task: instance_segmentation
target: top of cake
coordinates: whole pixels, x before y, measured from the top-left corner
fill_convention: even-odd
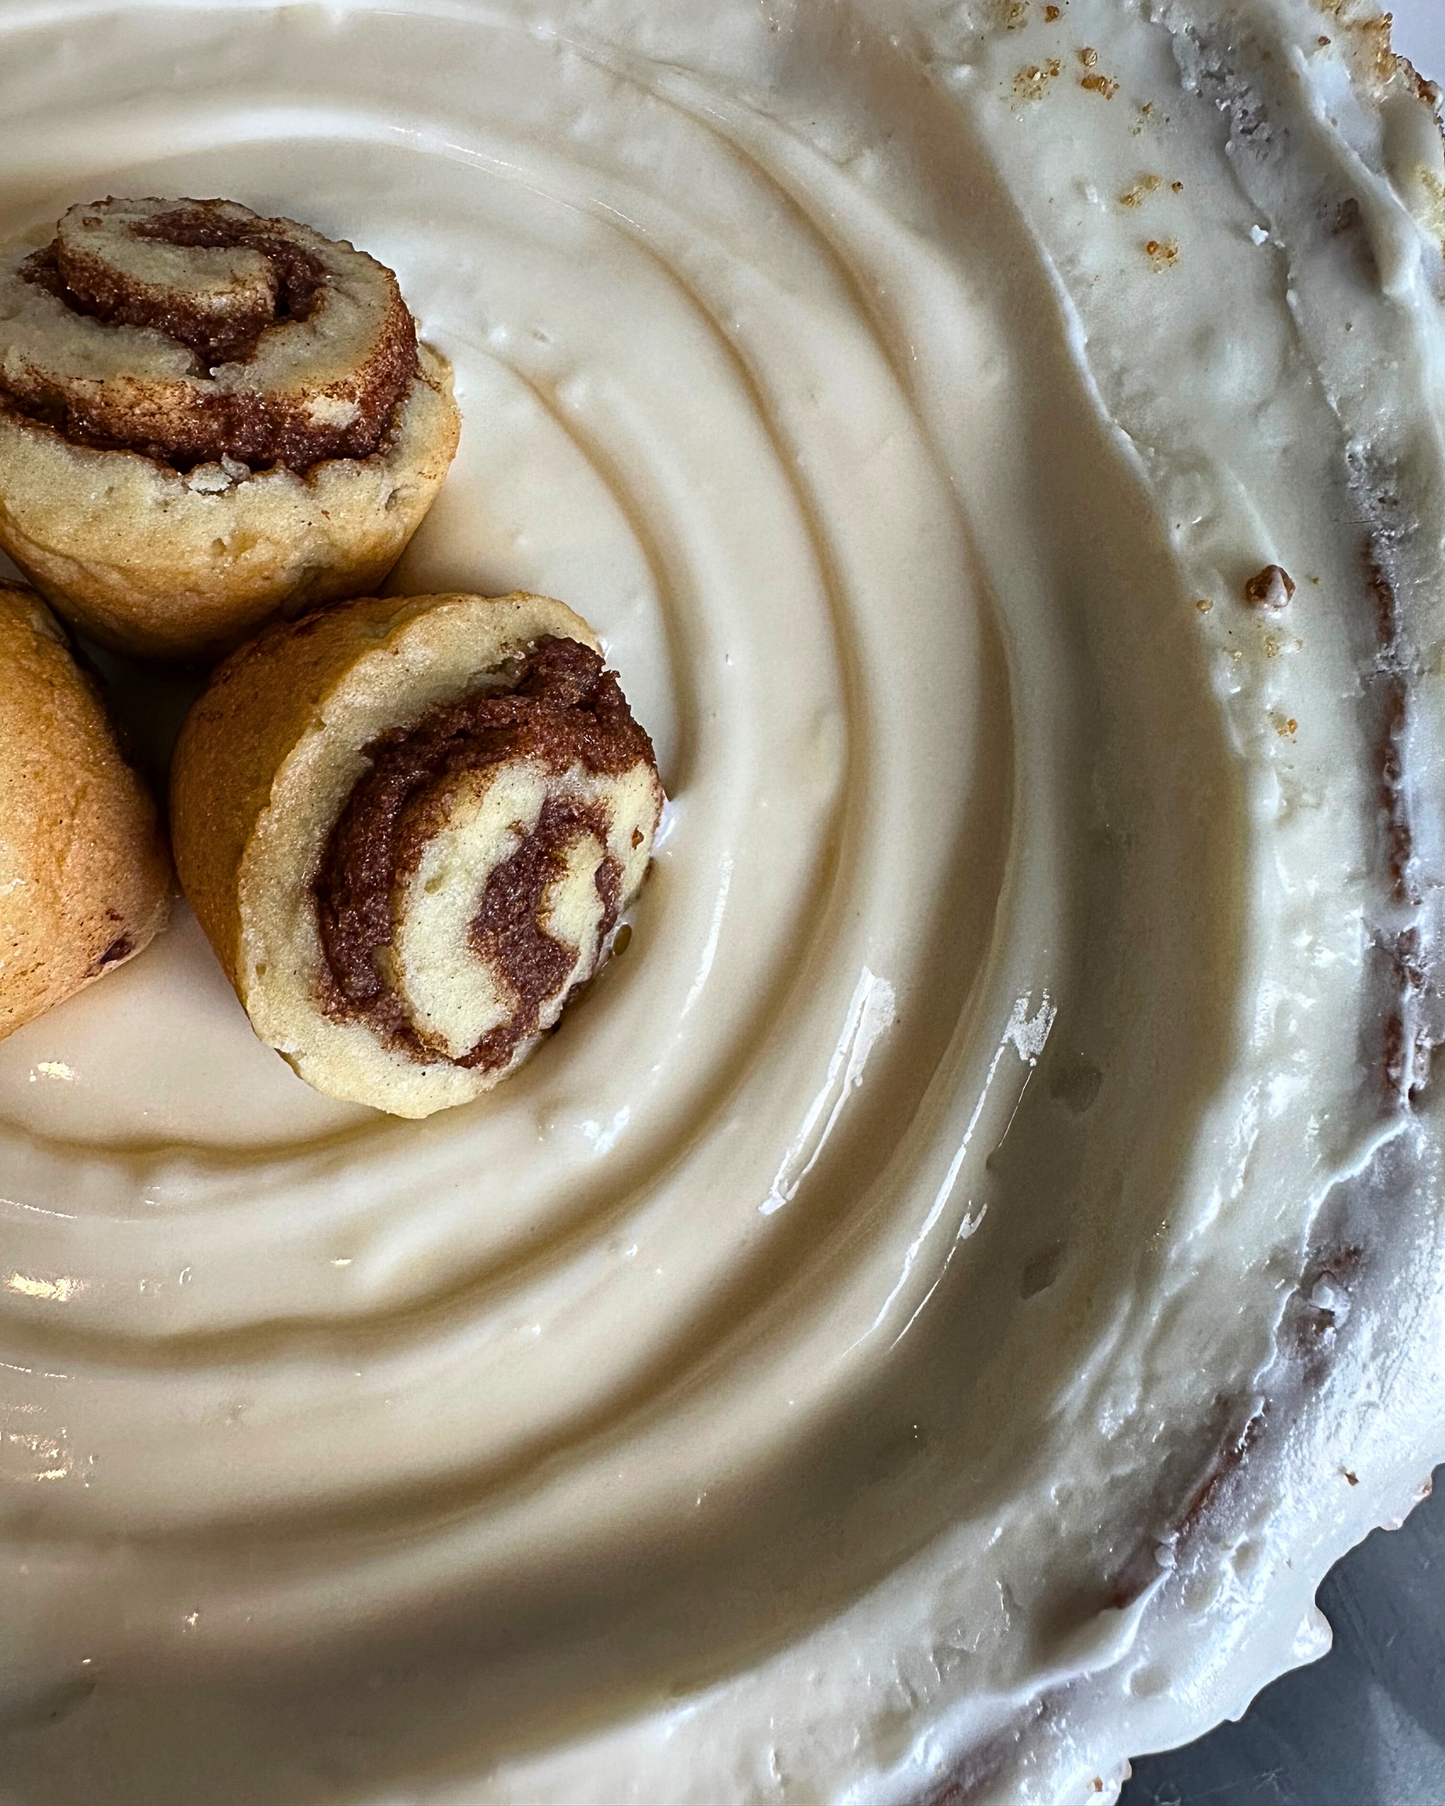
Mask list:
[[[1108,1797],[1130,1752],[1193,1735],[1320,1645],[1312,1589],[1349,1542],[1404,1509],[1445,1445],[1439,1103],[1430,1060],[1440,1027],[1445,162],[1431,89],[1392,55],[1381,16],[1352,0],[854,0],[96,8],[52,0],[0,21],[0,100],[14,129],[0,227],[27,254],[51,241],[59,203],[108,190],[218,194],[374,250],[456,371],[467,433],[447,489],[391,587],[527,589],[576,601],[651,734],[670,805],[646,892],[648,958],[614,960],[567,1028],[489,1101],[418,1126],[375,1123],[270,1069],[188,930],[0,1047],[3,1659],[0,1756],[17,1798],[153,1797],[181,1773],[199,1801],[242,1772],[253,1796],[484,1802],[1065,1800]]]

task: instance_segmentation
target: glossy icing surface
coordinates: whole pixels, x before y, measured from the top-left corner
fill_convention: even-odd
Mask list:
[[[144,958],[0,1046],[0,1564],[0,1801],[210,1800],[919,1801],[957,1775],[981,1796],[1098,1799],[1132,1747],[1189,1734],[1311,1646],[1310,1594],[1331,1555],[1403,1502],[1445,1444],[1432,961],[1440,846],[1441,151],[1427,108],[1370,30],[1298,0],[970,5],[672,4],[98,7],[46,0],[2,18],[0,228],[36,244],[66,205],[104,193],[223,195],[351,239],[396,270],[426,338],[453,360],[465,425],[456,467],[390,587],[555,593],[593,621],[656,748],[670,806],[629,944],[552,1042],[493,1098],[414,1126],[326,1102],[257,1043],[186,912]]]

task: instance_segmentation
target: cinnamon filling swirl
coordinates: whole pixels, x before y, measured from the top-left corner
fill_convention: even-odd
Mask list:
[[[133,451],[181,469],[226,458],[255,469],[281,465],[301,471],[326,458],[367,458],[383,444],[419,367],[415,327],[392,272],[365,254],[287,219],[262,217],[230,201],[108,200],[68,210],[50,246],[12,262],[0,277],[0,405],[89,448]]]
[[[501,685],[476,690],[378,738],[364,749],[371,766],[354,785],[327,842],[313,888],[324,957],[323,1004],[331,1016],[365,1020],[383,1040],[417,1059],[493,1071],[509,1067],[521,1047],[553,1024],[571,993],[591,974],[617,921],[624,888],[624,861],[652,839],[662,798],[651,744],[599,654],[575,640],[543,638]]]

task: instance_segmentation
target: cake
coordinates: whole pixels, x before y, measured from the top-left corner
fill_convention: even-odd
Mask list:
[[[7,1256],[0,1306],[7,1416],[0,1800],[415,1800],[543,1806],[1108,1800],[1133,1754],[1196,1735],[1324,1644],[1313,1592],[1329,1564],[1372,1526],[1402,1516],[1445,1447],[1438,1025],[1443,158],[1432,89],[1391,53],[1382,16],[1353,0],[942,0],[127,8],[46,3],[5,22],[0,90],[16,140],[0,225],[39,244],[62,203],[107,191],[218,194],[377,248],[455,369],[466,430],[448,485],[390,582],[397,594],[520,590],[565,597],[592,625],[652,738],[669,807],[634,918],[647,958],[614,957],[558,1035],[490,1097],[413,1125],[322,1102],[259,1047],[184,914],[140,962],[0,1047]],[[87,1066],[107,994],[131,977],[125,1083]],[[39,1059],[94,1078],[52,1104]]]

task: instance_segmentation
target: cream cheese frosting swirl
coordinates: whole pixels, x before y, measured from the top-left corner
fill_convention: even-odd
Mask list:
[[[41,247],[62,199],[111,191],[247,194],[259,211],[336,222],[388,260],[455,369],[468,429],[446,490],[390,583],[398,595],[513,588],[571,599],[652,737],[669,802],[626,950],[504,1088],[421,1124],[390,1123],[315,1096],[255,1039],[188,916],[143,958],[0,1047],[3,1787],[30,1806],[253,1797],[543,1806],[794,1806],[1107,1799],[1132,1752],[1188,1737],[1321,1645],[1312,1590],[1345,1544],[1405,1509],[1444,1443],[1440,931],[1445,419],[1440,135],[1416,77],[1385,54],[1378,15],[1347,0],[755,3],[751,0],[405,0],[315,8],[40,1],[4,16],[5,227]]]

